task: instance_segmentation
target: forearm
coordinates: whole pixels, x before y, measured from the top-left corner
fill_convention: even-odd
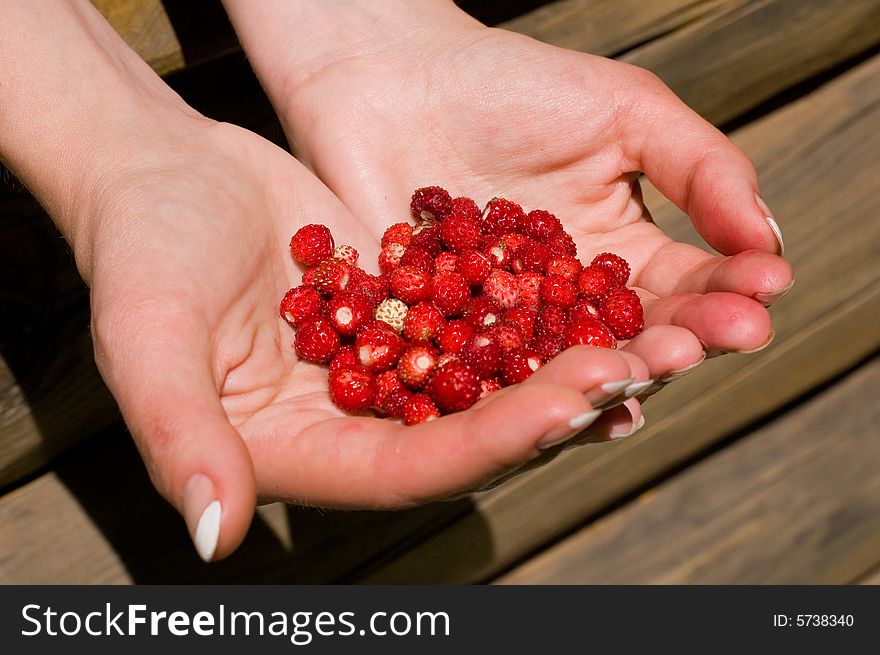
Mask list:
[[[85,275],[90,267],[93,216],[108,193],[124,179],[125,171],[157,145],[157,136],[179,117],[197,115],[129,48],[86,0],[20,2],[16,0],[0,0],[0,147],[0,159],[41,202],[73,247],[81,270]]]

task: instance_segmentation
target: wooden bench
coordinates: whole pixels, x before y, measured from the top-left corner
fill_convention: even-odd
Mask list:
[[[872,193],[880,168],[880,1],[712,0],[562,0],[550,3],[483,3],[484,17],[510,17],[510,6],[533,8],[501,24],[559,45],[609,55],[652,69],[706,118],[725,128],[758,165],[764,196],[781,224],[798,285],[773,311],[777,337],[771,349],[754,356],[729,356],[708,362],[646,404],[647,428],[631,439],[574,450],[545,467],[471,499],[394,513],[321,511],[276,505],[262,508],[244,547],[229,560],[207,567],[198,561],[175,513],[154,493],[91,359],[87,299],[66,248],[29,196],[11,188],[0,192],[0,254],[9,267],[2,281],[2,334],[0,344],[0,581],[7,582],[667,582],[880,582],[880,464],[876,408],[880,309],[880,229]],[[95,0],[119,32],[196,107],[212,117],[231,120],[282,143],[280,128],[221,17],[206,19],[211,29],[193,30],[192,2]],[[645,200],[659,224],[677,239],[699,243],[685,216],[648,187]]]

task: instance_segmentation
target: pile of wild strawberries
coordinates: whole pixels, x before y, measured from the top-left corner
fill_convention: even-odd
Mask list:
[[[488,393],[527,379],[536,369],[570,346],[583,345],[616,348],[617,339],[630,339],[643,330],[643,310],[637,293],[626,286],[631,271],[626,261],[613,253],[601,253],[585,268],[577,258],[576,245],[555,215],[541,209],[526,213],[518,204],[502,198],[492,198],[482,213],[471,198],[452,198],[444,189],[434,186],[415,190],[410,206],[417,225],[397,222],[384,232],[378,263],[382,274],[373,276],[357,266],[358,252],[349,245],[336,245],[328,227],[311,223],[298,230],[289,244],[293,259],[307,268],[301,285],[286,292],[279,313],[297,331],[294,346],[299,357],[312,362],[329,363],[329,390],[332,401],[347,412],[372,409],[381,415],[402,418],[408,426],[468,408]]]

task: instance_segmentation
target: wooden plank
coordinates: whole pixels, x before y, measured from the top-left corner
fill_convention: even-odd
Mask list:
[[[770,349],[754,357],[730,356],[709,362],[656,397],[646,407],[648,425],[640,435],[618,444],[599,444],[571,452],[545,467],[477,498],[477,509],[392,562],[382,563],[366,580],[372,582],[468,582],[486,579],[669,468],[839,372],[875,350],[880,342],[877,331],[865,328],[880,322],[880,258],[878,252],[880,233],[872,190],[880,168],[874,153],[880,144],[876,127],[880,112],[880,56],[809,97],[733,135],[736,141],[749,144],[761,171],[765,195],[781,221],[798,282],[793,292],[773,311],[778,338]],[[778,166],[763,157],[765,148],[777,153]],[[679,220],[674,226],[686,235],[692,229]],[[839,111],[827,112],[825,106],[839,102]],[[672,216],[676,212],[660,209],[654,214]]]
[[[502,584],[845,584],[875,567],[880,549],[880,420],[880,359],[875,359],[843,381],[741,441],[680,474],[613,514],[588,526],[499,579]]]
[[[859,580],[859,584],[872,585],[880,585],[880,566],[867,576]]]
[[[132,49],[136,52],[160,75],[182,68],[184,64],[183,51],[161,0],[91,0],[93,4],[124,39]]]

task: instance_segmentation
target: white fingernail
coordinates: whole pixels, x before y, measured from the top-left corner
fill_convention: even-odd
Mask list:
[[[651,379],[640,382],[633,382],[632,384],[628,385],[624,393],[626,398],[631,398],[638,395],[650,387],[655,382]]]
[[[683,368],[669,371],[668,374],[660,378],[658,381],[665,384],[677,380],[691,372],[708,358],[706,352],[703,352],[701,358],[696,362]]]
[[[739,354],[750,354],[758,352],[768,347],[773,341],[775,337],[775,331],[771,329],[769,336],[766,342],[760,346],[756,348],[749,350],[741,350],[735,351]]]
[[[570,420],[568,426],[574,430],[580,430],[594,422],[602,413],[600,410],[592,410]]]
[[[773,232],[778,242],[779,246],[779,255],[783,255],[785,250],[783,238],[779,226],[775,220],[770,216],[764,217]]]
[[[194,544],[199,555],[204,561],[208,562],[212,559],[218,543],[220,530],[222,511],[220,500],[215,500],[208,505],[199,519],[194,538]]]
[[[786,287],[775,292],[769,293],[756,293],[754,296],[755,300],[767,306],[768,306],[776,302],[786,295],[793,287],[795,283],[793,279]]]
[[[644,426],[646,421],[644,415],[642,415],[637,423],[633,425],[627,433],[623,434],[616,435],[612,433],[609,437],[613,440],[620,439],[631,436],[633,434]]]
[[[632,382],[632,378],[627,378],[627,379],[619,381],[605,383],[600,385],[600,389],[608,396],[613,396],[627,388]]]
[[[567,424],[550,432],[537,444],[537,448],[542,450],[550,448],[566,441],[573,437],[586,427],[591,424],[602,414],[601,410],[595,409],[577,416],[569,420]]]

